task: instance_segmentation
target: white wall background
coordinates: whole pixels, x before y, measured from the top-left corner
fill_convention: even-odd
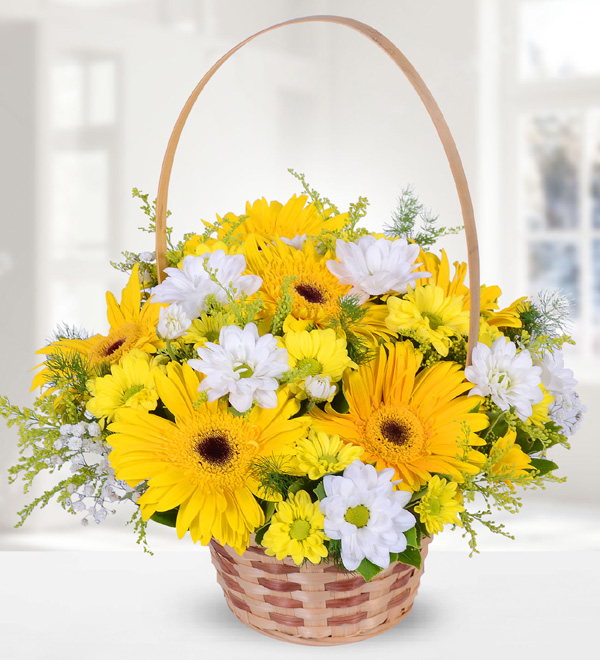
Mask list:
[[[33,354],[59,321],[66,320],[102,333],[105,310],[102,290],[120,291],[125,279],[107,264],[125,250],[153,249],[149,237],[135,230],[144,220],[129,192],[135,186],[154,196],[164,150],[175,119],[192,88],[219,56],[251,33],[287,18],[318,13],[343,14],[369,23],[396,43],[418,70],[436,98],[454,134],[472,190],[480,234],[483,282],[500,284],[510,296],[521,295],[522,269],[508,247],[518,228],[506,215],[511,209],[505,194],[508,150],[502,131],[505,110],[511,103],[502,84],[504,65],[513,57],[504,40],[501,5],[497,0],[370,0],[279,1],[209,0],[19,0],[0,0],[0,182],[4,211],[0,219],[0,300],[2,304],[0,390],[20,405],[30,400],[28,370],[38,362]],[[390,60],[362,36],[340,26],[308,24],[288,27],[259,39],[234,56],[208,85],[186,127],[176,159],[169,201],[177,234],[198,228],[200,219],[243,209],[245,201],[262,196],[284,200],[299,190],[287,167],[304,172],[313,186],[343,206],[364,194],[370,199],[369,227],[385,225],[403,186],[412,184],[424,203],[438,212],[447,226],[461,224],[456,191],[437,135],[417,96]],[[116,58],[118,74],[115,124],[110,135],[115,150],[114,181],[103,231],[109,233],[101,266],[72,254],[57,267],[48,247],[52,240],[53,156],[57,140],[52,124],[53,66],[72,54],[90,53]],[[600,512],[595,481],[600,460],[596,437],[598,384],[592,376],[579,390],[590,411],[570,453],[558,450],[555,457],[569,481],[544,493],[532,493],[520,525],[538,535],[552,527],[555,543],[561,534],[546,516],[559,509],[565,521],[579,514],[581,534],[588,532],[587,518]],[[0,547],[109,547],[122,519],[119,515],[95,529],[79,529],[75,520],[54,506],[33,515],[25,529],[13,531],[17,510],[26,501],[17,484],[10,487],[0,478]],[[60,277],[81,292],[65,320],[52,293],[54,280]],[[16,435],[2,428],[0,450],[1,472],[16,460]],[[442,243],[458,261],[465,259],[464,237],[458,235]],[[76,219],[92,237],[96,228],[88,226],[96,216],[91,208]],[[77,539],[64,533],[75,528]]]

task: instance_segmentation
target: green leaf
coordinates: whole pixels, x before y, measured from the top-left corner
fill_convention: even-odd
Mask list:
[[[551,461],[546,459],[539,459],[535,458],[530,460],[532,465],[539,472],[539,476],[546,474],[558,468],[558,465]]]
[[[262,540],[266,532],[270,526],[269,522],[258,529],[255,534],[255,542],[258,546],[262,544]]]
[[[419,546],[417,538],[417,531],[416,527],[412,527],[412,528],[405,532],[404,531],[405,538],[406,536],[408,546],[418,548]]]
[[[315,493],[319,500],[323,499],[327,496],[324,487],[322,480],[313,491]]]
[[[383,570],[382,568],[374,564],[365,558],[361,562],[356,571],[362,575],[366,582],[369,582],[372,578]]]
[[[156,522],[164,525],[170,527],[176,527],[176,521],[179,507],[163,512],[156,512],[152,515],[150,519]]]
[[[421,560],[422,562],[421,554],[418,548],[411,547],[407,547],[405,551],[400,553],[393,553],[392,557],[393,557],[395,561],[401,562],[401,563],[413,566],[420,570],[421,566]]]

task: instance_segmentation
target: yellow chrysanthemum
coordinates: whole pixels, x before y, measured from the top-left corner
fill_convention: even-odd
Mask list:
[[[290,419],[299,410],[299,403],[284,390],[279,393],[277,407],[273,409],[254,407],[246,418],[229,413],[227,403],[219,400],[193,407],[198,398],[199,376],[190,366],[169,363],[167,375],[156,373],[155,384],[161,401],[175,417],[175,422],[144,411],[125,409],[120,414],[120,419],[109,426],[111,444],[114,448],[109,457],[117,478],[125,480],[132,487],[148,479],[148,489],[138,501],[144,521],[155,513],[179,507],[176,523],[177,534],[181,539],[189,529],[193,542],[199,541],[205,546],[212,536],[222,544],[228,544],[241,554],[249,544],[250,534],[264,522],[264,514],[254,495],[267,497],[252,475],[252,464],[258,457],[271,457],[290,452],[296,441],[306,433],[306,420],[302,418]]]
[[[532,406],[532,415],[527,420],[527,424],[532,424],[540,428],[543,428],[544,424],[550,421],[549,412],[549,408],[555,398],[546,389],[541,383],[540,387],[544,395],[542,401]]]
[[[328,404],[323,411],[315,407],[310,412],[316,427],[331,435],[339,435],[341,439],[363,447],[366,451],[361,460],[375,463],[378,470],[388,467],[395,468],[395,478],[404,480],[399,488],[416,491],[431,479],[432,473],[448,474],[458,481],[462,481],[462,473],[478,474],[483,457],[481,453],[465,447],[485,444],[475,433],[487,427],[488,419],[485,414],[470,412],[482,401],[481,397],[469,397],[464,394],[473,386],[464,380],[464,372],[457,363],[441,362],[418,373],[423,355],[416,352],[409,341],[380,347],[378,357],[344,376],[344,393],[350,410],[345,414],[338,413]],[[467,437],[465,427],[471,428]]]
[[[499,337],[503,336],[503,333],[499,330],[497,326],[490,325],[480,316],[480,321],[478,341],[485,344],[491,348],[494,341]]]
[[[506,308],[500,310],[497,302],[501,294],[501,289],[497,286],[488,286],[482,285],[481,292],[480,312],[482,316],[490,326],[507,327],[513,327],[518,328],[522,326],[518,310],[528,297],[523,297],[516,300]]]
[[[454,524],[462,527],[462,523],[457,514],[465,510],[462,504],[462,495],[456,482],[449,482],[444,478],[435,475],[429,482],[425,493],[418,504],[414,509],[419,515],[421,521],[425,526],[428,534],[436,534],[442,531],[444,524]]]
[[[463,310],[463,296],[444,296],[443,288],[433,285],[425,285],[411,289],[403,298],[395,297],[388,298],[387,302],[389,313],[386,319],[387,326],[391,331],[414,330],[418,339],[430,342],[440,355],[447,356],[451,342],[449,337],[468,334],[469,318],[468,312]]]
[[[342,229],[348,220],[348,214],[333,215],[331,209],[320,213],[313,203],[307,204],[308,198],[306,194],[298,197],[295,195],[284,205],[274,200],[269,204],[265,198],[256,201],[252,204],[247,201],[245,214],[240,216],[230,213],[219,219],[221,224],[217,229],[217,235],[220,240],[227,235],[244,239],[251,235],[267,239],[280,238],[292,239],[299,235],[317,236],[323,231],[334,231]]]
[[[306,559],[315,564],[320,563],[321,559],[327,556],[328,552],[324,544],[325,537],[324,530],[324,517],[319,508],[319,502],[312,502],[310,497],[306,491],[301,490],[294,494],[290,494],[287,500],[278,504],[270,525],[263,537],[262,544],[265,548],[265,554],[275,557],[280,560],[290,556],[298,566]]]
[[[239,244],[231,242],[228,244],[220,240],[213,238],[205,238],[204,236],[195,234],[188,238],[183,245],[183,255],[177,267],[181,267],[186,256],[201,256],[208,253],[212,253],[218,250],[223,250],[227,254],[234,254],[243,253],[244,250],[243,243]]]
[[[138,349],[148,353],[154,353],[163,343],[157,335],[156,331],[161,305],[147,301],[142,305],[141,289],[138,273],[139,266],[137,263],[133,268],[129,281],[122,293],[120,305],[111,292],[107,292],[107,316],[110,327],[109,335],[105,336],[99,334],[85,340],[65,338],[51,344],[36,353],[50,356],[57,353],[79,353],[88,363],[90,374],[94,373],[100,364],[114,364],[133,349]],[[32,390],[46,384],[52,378],[49,370],[45,368],[33,378]]]
[[[95,417],[110,422],[119,418],[120,411],[125,408],[130,408],[138,410],[151,411],[156,408],[158,400],[158,394],[155,387],[155,374],[161,370],[151,362],[149,354],[138,349],[134,349],[122,358],[121,362],[112,366],[110,374],[90,381],[88,388],[93,398],[88,401],[87,408]]]
[[[491,468],[490,473],[497,479],[504,482],[512,489],[514,488],[511,479],[531,476],[530,470],[534,469],[531,463],[531,459],[521,448],[516,442],[516,431],[509,429],[506,434],[495,442],[490,453],[491,458],[497,458]]]
[[[195,319],[187,332],[182,338],[182,342],[194,344],[194,349],[202,346],[207,342],[218,343],[221,328],[225,326],[233,323],[233,316],[220,312],[215,316],[209,316],[204,312],[199,319]]]
[[[329,376],[331,383],[339,382],[347,368],[357,368],[356,364],[349,358],[345,339],[337,337],[334,329],[318,330],[296,332],[292,331],[286,333],[280,340],[279,345],[287,349],[290,367],[301,371],[304,376]],[[306,398],[304,379],[290,384],[290,390],[301,398]]]
[[[323,431],[311,429],[307,438],[302,439],[297,443],[294,455],[286,466],[286,471],[298,475],[306,475],[312,480],[317,480],[326,474],[342,471],[356,459],[360,458],[364,451],[362,447],[345,443],[340,440],[339,436],[329,436]]]

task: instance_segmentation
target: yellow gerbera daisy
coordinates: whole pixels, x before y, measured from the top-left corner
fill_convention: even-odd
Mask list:
[[[134,349],[124,356],[120,362],[112,366],[110,374],[90,381],[88,388],[93,398],[88,401],[87,408],[97,419],[112,421],[119,418],[120,411],[125,408],[149,411],[156,409],[158,398],[158,394],[155,387],[155,374],[161,370],[151,362],[149,354],[138,349]]]
[[[251,474],[253,461],[260,457],[270,457],[289,452],[296,441],[306,433],[306,420],[302,418],[290,419],[299,410],[299,404],[284,391],[279,392],[277,407],[271,410],[255,406],[247,417],[235,416],[228,411],[227,402],[219,401],[193,406],[198,397],[199,375],[189,366],[169,363],[167,375],[155,374],[156,387],[161,401],[175,417],[175,422],[144,411],[126,409],[121,412],[119,421],[110,424],[110,443],[114,448],[109,457],[117,478],[125,480],[131,487],[148,479],[148,488],[139,501],[143,519],[147,520],[157,511],[167,511],[179,506],[176,523],[177,534],[181,539],[189,529],[193,541],[206,545],[213,536],[222,544],[228,544],[241,554],[248,545],[251,533],[264,522],[264,514],[254,495],[267,497]]]
[[[463,525],[457,514],[465,510],[462,504],[462,495],[456,482],[449,482],[435,474],[428,484],[427,490],[414,510],[418,513],[421,521],[425,526],[428,534],[436,534],[442,531],[444,525],[449,523],[461,526]]]
[[[156,334],[156,327],[158,322],[161,305],[147,301],[142,305],[141,290],[138,274],[139,264],[135,264],[127,285],[123,290],[120,305],[111,292],[107,292],[107,315],[110,326],[109,334],[105,336],[99,334],[84,340],[65,338],[51,344],[36,353],[46,355],[74,352],[79,353],[88,361],[90,373],[94,373],[99,365],[104,364],[112,365],[120,361],[122,357],[135,348],[153,354],[163,343]],[[51,378],[51,372],[45,368],[33,378],[32,390],[48,383]]]
[[[307,204],[308,198],[306,194],[298,197],[295,195],[284,205],[274,200],[269,204],[265,198],[256,201],[252,204],[247,201],[245,214],[240,216],[230,213],[219,219],[221,225],[217,228],[217,235],[220,240],[227,235],[244,239],[251,235],[268,239],[279,238],[293,239],[299,235],[317,236],[323,231],[333,231],[342,229],[348,220],[348,214],[333,215],[332,210],[326,210],[323,216],[312,202]]]
[[[272,319],[280,299],[284,282],[289,277],[294,278],[290,285],[292,304],[291,314],[293,318],[313,323],[318,327],[324,327],[334,318],[338,316],[338,299],[347,294],[351,286],[339,284],[338,280],[326,267],[324,258],[319,254],[310,241],[306,241],[302,250],[298,250],[276,239],[273,244],[250,237],[246,242],[246,258],[249,273],[259,275],[263,280],[261,291],[264,307],[261,314],[267,318]]]
[[[386,321],[387,326],[391,331],[414,330],[418,339],[430,342],[440,355],[447,356],[451,342],[449,337],[468,334],[469,320],[469,313],[463,310],[463,296],[444,296],[443,288],[433,285],[417,286],[413,291],[409,286],[409,291],[403,298],[395,297],[388,298],[387,303],[389,311]]]
[[[378,470],[391,466],[396,472],[395,478],[404,480],[399,488],[416,491],[431,479],[431,473],[449,474],[457,481],[462,481],[462,473],[477,474],[483,457],[480,452],[464,447],[465,442],[472,446],[485,444],[475,433],[487,427],[488,419],[486,414],[471,412],[483,399],[464,395],[473,385],[464,380],[464,372],[457,363],[441,362],[418,373],[422,358],[409,341],[381,346],[378,357],[344,376],[344,393],[350,410],[345,414],[338,413],[328,404],[323,411],[316,407],[310,411],[316,427],[331,435],[338,435],[345,441],[364,447],[365,453],[361,460],[375,463]],[[472,433],[465,434],[465,427],[469,428]],[[463,461],[463,453],[469,454]]]
[[[324,517],[319,508],[319,502],[313,502],[306,491],[300,490],[294,496],[291,492],[287,500],[278,504],[270,525],[263,537],[262,544],[265,548],[265,555],[274,556],[279,560],[291,556],[294,562],[299,565],[306,559],[315,564],[320,563],[321,559],[327,556],[328,552],[324,544],[325,537],[324,530]]]
[[[287,349],[291,369],[299,369],[305,376],[302,380],[290,384],[290,390],[301,398],[307,398],[304,389],[304,378],[308,376],[329,376],[331,383],[339,382],[347,368],[357,368],[356,364],[349,358],[345,339],[337,337],[334,329],[318,330],[296,332],[292,331],[286,333],[279,341],[280,346]]]
[[[182,338],[182,342],[194,344],[194,349],[202,346],[207,342],[218,343],[221,328],[234,322],[231,315],[220,312],[214,316],[210,316],[205,313],[198,319],[193,320],[191,326],[187,332]]]
[[[311,429],[307,438],[299,440],[296,446],[295,453],[286,466],[286,471],[298,475],[306,475],[312,480],[319,479],[326,474],[342,471],[356,459],[360,458],[364,451],[362,447],[345,443],[340,440],[339,436],[329,436],[323,431]]]
[[[495,461],[490,470],[491,475],[507,484],[512,489],[514,489],[511,479],[531,476],[529,471],[534,469],[531,463],[531,459],[521,448],[516,442],[516,430],[509,429],[506,434],[495,442],[490,453],[490,455]]]

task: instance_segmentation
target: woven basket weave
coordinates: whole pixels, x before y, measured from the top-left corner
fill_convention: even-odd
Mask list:
[[[423,561],[421,569],[396,562],[367,582],[359,574],[342,571],[331,564],[322,563],[318,565],[308,563],[298,568],[290,558],[278,560],[265,554],[262,548],[251,545],[241,557],[232,549],[214,541],[210,543],[211,559],[217,571],[217,580],[223,589],[229,608],[241,622],[267,636],[299,644],[323,646],[343,644],[363,640],[383,632],[395,625],[408,614],[412,607],[423,571]],[[422,560],[426,558],[429,539],[423,539]]]

